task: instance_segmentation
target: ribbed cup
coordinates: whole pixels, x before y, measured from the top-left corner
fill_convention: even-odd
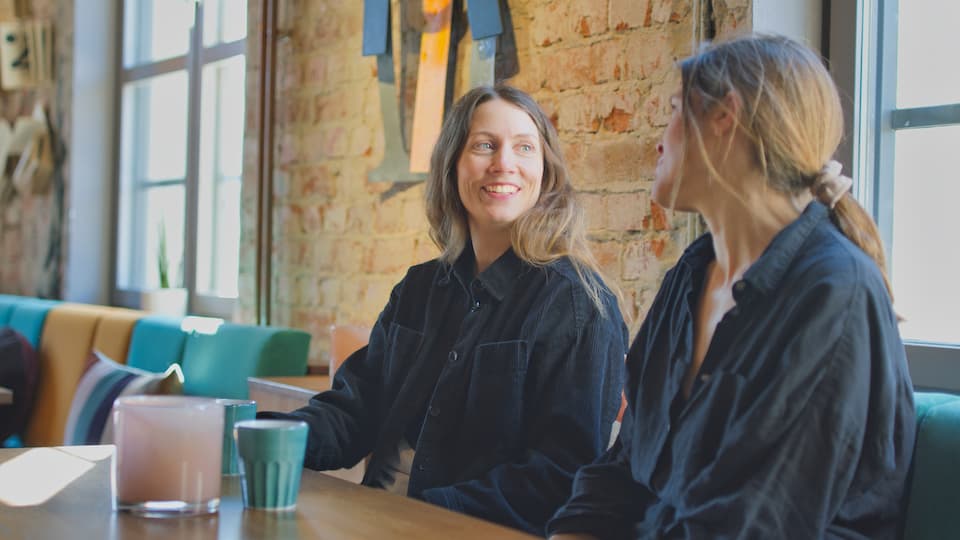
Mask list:
[[[235,434],[242,475],[242,491],[244,503],[246,508],[280,511],[293,510],[296,505],[303,465],[308,428],[305,422],[299,421],[262,419],[242,421],[235,423]]]
[[[220,399],[216,400],[224,407],[224,424],[222,450],[222,467],[221,474],[226,475],[239,475],[240,471],[236,443],[234,436],[234,426],[236,422],[254,419],[256,414],[256,402],[251,400],[231,399]]]

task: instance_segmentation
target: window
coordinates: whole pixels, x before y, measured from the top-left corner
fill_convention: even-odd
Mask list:
[[[832,2],[829,54],[836,79],[844,87],[844,70],[853,76],[845,91],[853,98],[853,141],[850,150],[858,198],[875,216],[888,251],[890,274],[898,313],[906,319],[900,326],[916,386],[960,390],[960,268],[960,257],[950,220],[960,205],[960,72],[944,63],[954,45],[953,31],[960,16],[960,3],[942,0],[858,0],[858,2]],[[845,65],[847,51],[853,60]],[[844,34],[854,37],[844,43]]]
[[[120,69],[120,112],[115,281],[114,303],[139,306],[139,292],[165,286],[187,288],[191,313],[230,316],[238,285],[241,174],[244,122],[245,76],[246,0],[124,0],[122,17],[123,35]]]

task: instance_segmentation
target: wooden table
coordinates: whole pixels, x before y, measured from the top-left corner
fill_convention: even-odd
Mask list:
[[[13,403],[13,393],[10,389],[0,386],[0,405],[5,405]]]
[[[223,477],[220,511],[216,514],[202,517],[146,518],[112,511],[111,476],[114,446],[97,446],[24,449],[0,449],[0,539],[38,538],[95,538],[99,539],[182,538],[198,539],[215,538],[233,539],[252,538],[285,539],[308,538],[341,539],[396,538],[437,539],[520,539],[533,537],[517,531],[384,491],[355,485],[314,471],[304,470],[296,511],[277,513],[243,509],[239,477]]]
[[[256,401],[258,410],[283,411],[290,411],[305,405],[312,396],[320,392],[330,389],[331,381],[329,376],[321,375],[309,375],[296,377],[248,377],[248,386],[250,398]]]

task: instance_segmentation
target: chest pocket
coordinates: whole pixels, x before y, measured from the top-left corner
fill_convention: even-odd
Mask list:
[[[529,361],[529,348],[527,342],[518,340],[483,344],[477,346],[467,389],[464,429],[469,431],[476,441],[489,444],[492,440],[509,447],[520,444],[523,438],[524,385]]]
[[[422,333],[392,322],[388,330],[387,341],[386,361],[384,367],[384,377],[388,385],[398,384],[410,371],[415,361],[415,357],[423,337]]]

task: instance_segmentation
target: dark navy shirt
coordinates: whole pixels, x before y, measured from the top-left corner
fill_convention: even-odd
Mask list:
[[[523,262],[510,250],[476,277],[472,249],[469,245],[454,266],[435,261],[412,267],[392,293],[371,334],[369,345],[348,358],[336,373],[332,390],[316,395],[307,406],[291,414],[311,425],[305,465],[318,470],[352,466],[372,452],[363,484],[377,486],[387,461],[395,456],[399,440],[404,436],[416,450],[407,493],[444,507],[543,535],[545,523],[568,496],[576,469],[600,456],[608,447],[610,432],[621,402],[628,334],[614,297],[604,288],[604,314],[590,299],[569,260],[562,259],[538,269]]]
[[[733,288],[735,306],[719,321],[688,400],[683,398],[681,384],[692,361],[695,315],[709,263],[715,258],[709,234],[693,243],[667,276],[628,354],[627,410],[618,442],[602,458],[578,471],[571,498],[548,525],[549,532],[590,532],[602,538],[894,538],[901,515],[900,503],[913,448],[915,422],[912,390],[896,320],[882,277],[873,261],[844,237],[830,221],[827,209],[816,201],[778,235]]]

